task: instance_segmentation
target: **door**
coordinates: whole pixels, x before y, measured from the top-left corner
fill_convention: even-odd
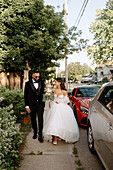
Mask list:
[[[109,106],[109,102],[113,107],[113,95],[110,94],[113,94],[113,86],[109,86],[104,89],[98,101],[98,105],[96,105],[98,112],[98,114],[96,118],[97,122],[96,133],[96,140],[97,150],[101,158],[102,159],[105,166],[106,167],[109,169],[112,169],[113,165],[113,113],[110,107],[107,106]]]

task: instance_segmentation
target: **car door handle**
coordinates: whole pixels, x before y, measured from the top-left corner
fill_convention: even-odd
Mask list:
[[[109,124],[108,122],[109,131],[112,130],[113,130],[113,127],[111,121]]]

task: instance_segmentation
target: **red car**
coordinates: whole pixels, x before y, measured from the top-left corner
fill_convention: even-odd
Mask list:
[[[78,124],[83,126],[87,126],[87,121],[88,111],[91,99],[93,98],[100,88],[100,87],[88,85],[81,85],[76,86],[73,90],[72,93],[68,93],[71,104],[72,110],[73,108],[74,114],[75,115],[77,122],[78,120]]]

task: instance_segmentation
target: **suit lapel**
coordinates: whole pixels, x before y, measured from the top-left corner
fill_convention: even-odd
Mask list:
[[[36,91],[36,88],[35,88],[33,83],[30,81],[30,85],[33,91],[38,95],[40,91],[41,87],[41,81],[39,81],[38,85],[38,89]]]
[[[36,90],[33,84],[34,83],[30,81],[30,85],[33,91],[36,92]]]
[[[38,95],[40,91],[41,87],[41,81],[39,81],[38,85],[38,89],[36,91],[37,96]]]

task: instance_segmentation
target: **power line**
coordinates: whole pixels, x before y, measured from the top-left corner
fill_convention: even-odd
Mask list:
[[[84,13],[89,0],[87,0],[87,1],[83,10],[78,22],[77,25],[77,27]]]
[[[84,1],[79,13],[75,22],[75,25],[77,23],[79,16],[85,4],[86,0],[84,0]]]
[[[81,8],[77,18],[75,22],[75,26],[77,27],[80,22],[81,19],[83,15],[89,0],[84,0],[83,4]],[[81,15],[80,16],[80,14],[81,14]]]

